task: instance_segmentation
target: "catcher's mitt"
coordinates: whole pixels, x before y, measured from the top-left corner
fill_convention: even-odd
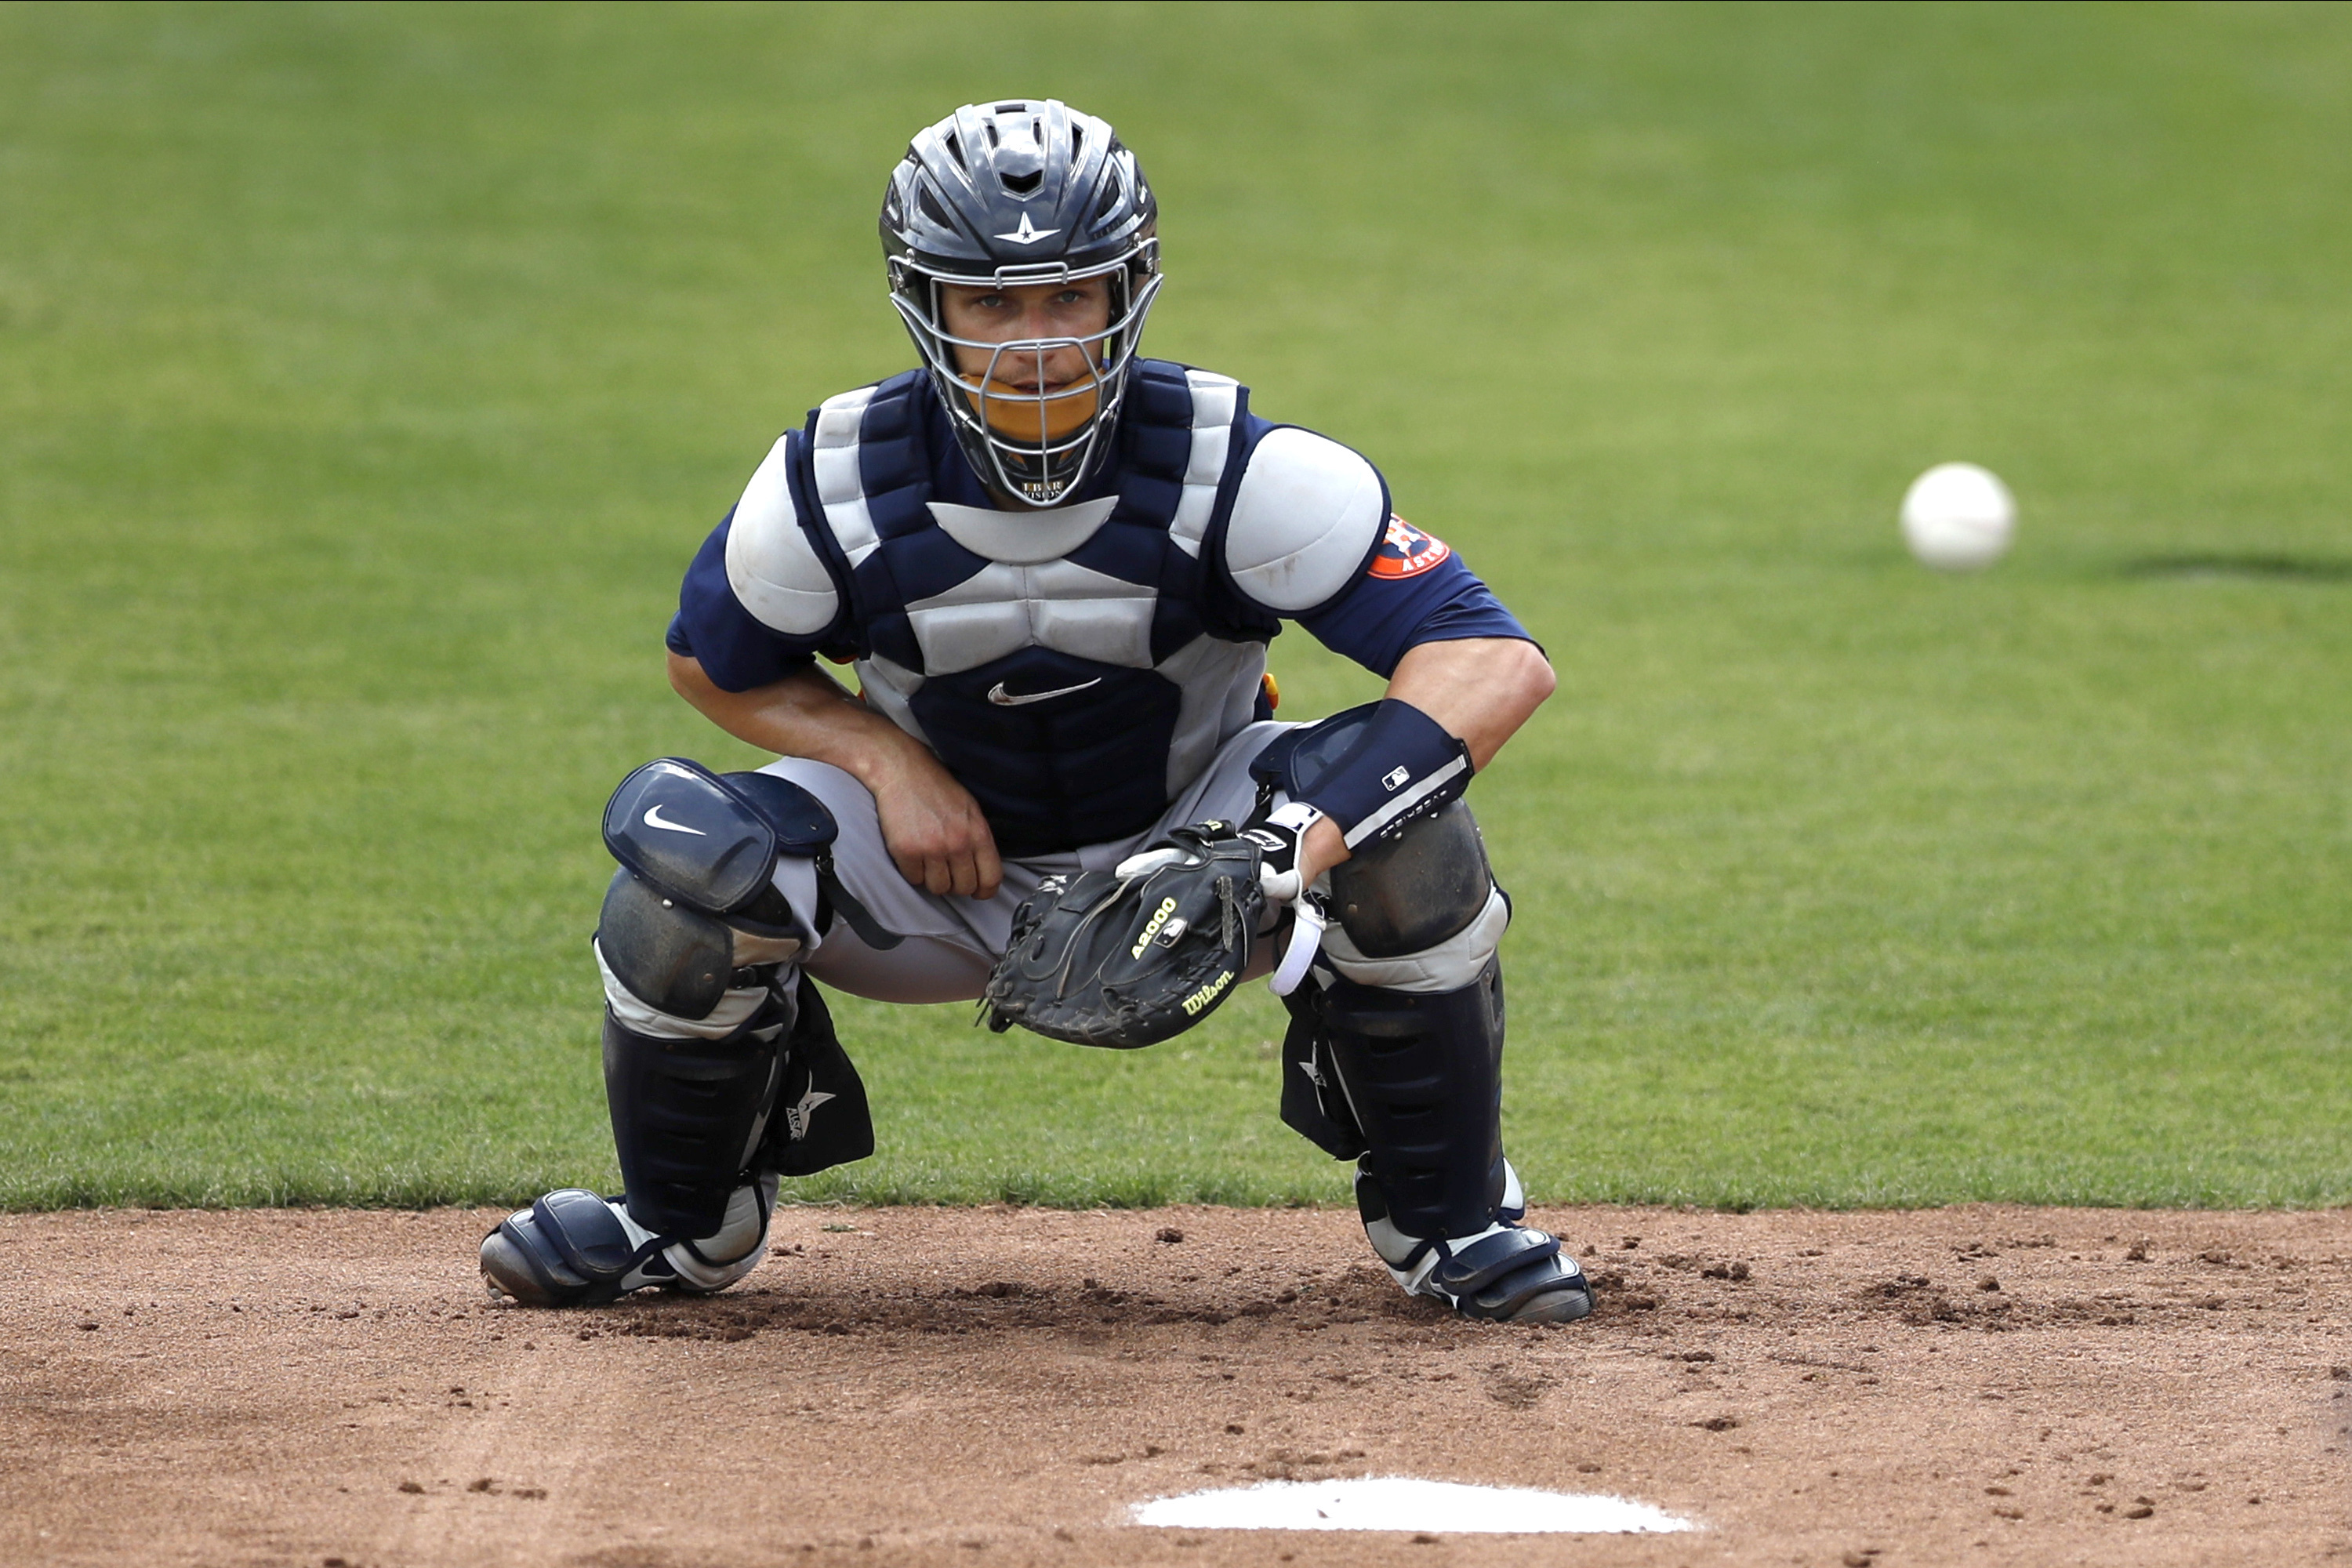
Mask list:
[[[1051,1037],[1092,1046],[1131,1048],[1163,1041],[1202,1019],[1230,994],[1245,966],[1265,901],[1259,873],[1262,851],[1228,822],[1208,821],[1184,827],[1110,871],[1047,878],[1015,914],[1007,950],[992,973],[982,1005],[987,1023],[999,1033],[1016,1024]]]

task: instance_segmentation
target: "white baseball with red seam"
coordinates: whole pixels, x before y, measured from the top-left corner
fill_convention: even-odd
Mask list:
[[[1925,565],[1949,573],[1984,570],[2000,559],[2011,546],[2016,522],[2016,503],[2007,486],[1991,471],[1970,462],[1949,462],[1932,467],[1912,482],[1902,501],[1900,519],[1905,540],[1912,554]]]

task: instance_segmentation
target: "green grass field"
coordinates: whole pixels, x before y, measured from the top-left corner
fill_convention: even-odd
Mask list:
[[[1383,464],[1404,515],[1454,542],[1549,647],[1562,689],[1473,795],[1514,895],[1508,1135],[1538,1199],[1895,1205],[1971,1199],[2208,1205],[2352,1203],[2352,12],[2341,7],[1007,6],[773,7],[11,6],[0,26],[0,1205],[473,1202],[611,1181],[587,937],[606,872],[595,812],[625,770],[660,752],[749,758],[667,693],[658,642],[683,563],[780,430],[821,397],[911,362],[883,294],[873,223],[885,172],[912,130],[967,98],[1052,92],[1114,120],[1160,189],[1170,282],[1148,346],[1240,375],[1264,412],[1328,430]],[[1277,1006],[1254,993],[1172,1045],[1121,1056],[974,1031],[965,1009],[840,1008],[877,1103],[881,1155],[800,1185],[808,1197],[1067,1203],[1339,1201],[1342,1173],[1275,1120]],[[1937,578],[1902,556],[1893,511],[1916,470],[1964,456],[2003,472],[2025,510],[2018,553],[1982,579]],[[1315,716],[1376,689],[1297,633],[1274,648],[1290,716]]]

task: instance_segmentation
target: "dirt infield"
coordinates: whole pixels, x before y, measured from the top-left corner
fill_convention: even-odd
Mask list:
[[[0,1216],[0,1559],[11,1563],[556,1564],[621,1568],[788,1563],[2312,1563],[2352,1555],[2352,1214],[2191,1214],[1974,1208],[1896,1215],[1560,1209],[1538,1215],[1579,1247],[1605,1289],[1595,1318],[1560,1330],[1479,1329],[1404,1300],[1370,1267],[1349,1215],[1195,1209],[1120,1212],[787,1209],[770,1261],[730,1295],[559,1314],[491,1306],[471,1269],[472,1243],[494,1215],[456,1212],[111,1212]],[[1704,1528],[1681,1535],[1553,1537],[1153,1531],[1124,1522],[1135,1501],[1259,1479],[1392,1475],[1621,1494],[1690,1517]]]

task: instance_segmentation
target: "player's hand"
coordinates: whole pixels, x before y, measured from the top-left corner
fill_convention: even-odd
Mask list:
[[[986,900],[994,896],[1002,880],[1002,865],[991,830],[975,799],[926,752],[906,757],[873,792],[886,847],[906,880],[936,895],[952,894]]]
[[[1340,829],[1328,816],[1319,816],[1301,836],[1297,864],[1302,887],[1310,887],[1328,869],[1352,858]]]
[[[1286,996],[1303,981],[1328,927],[1328,916],[1323,899],[1311,889],[1325,869],[1349,858],[1340,829],[1321,810],[1302,801],[1292,801],[1276,809],[1264,824],[1244,829],[1242,834],[1260,849],[1259,885],[1269,905],[1287,905],[1292,920],[1290,937],[1269,981],[1274,994]]]
[[[1339,826],[1315,808],[1301,802],[1292,802],[1276,810],[1266,823],[1244,832],[1262,849],[1260,885],[1269,903],[1283,904],[1297,900],[1327,868],[1350,858]]]

